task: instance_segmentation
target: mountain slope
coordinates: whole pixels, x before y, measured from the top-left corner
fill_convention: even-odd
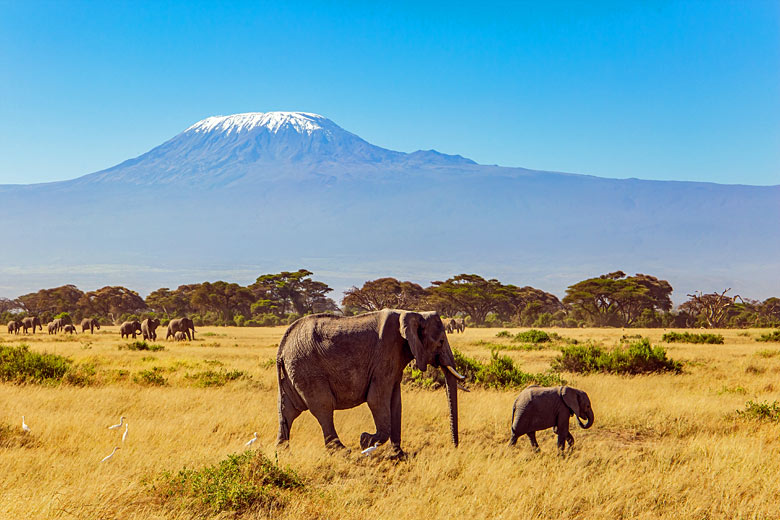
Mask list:
[[[274,111],[207,118],[145,154],[109,169],[65,182],[23,186],[0,186],[0,218],[6,229],[4,247],[0,251],[0,294],[11,295],[69,281],[91,287],[116,282],[144,291],[217,277],[247,283],[260,273],[306,266],[339,290],[380,275],[393,275],[425,283],[461,272],[476,272],[512,283],[533,285],[562,295],[566,286],[584,277],[619,269],[629,272],[646,272],[671,280],[678,300],[688,291],[730,288],[756,299],[780,293],[780,187],[729,186],[703,183],[626,180],[479,165],[462,157],[432,151],[405,153],[374,146],[320,115]]]

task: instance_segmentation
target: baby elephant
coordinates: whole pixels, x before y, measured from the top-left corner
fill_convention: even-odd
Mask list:
[[[174,340],[177,341],[184,341],[188,339],[184,332],[180,331],[177,331],[174,335]]]
[[[594,415],[588,395],[584,391],[566,386],[542,387],[534,385],[523,390],[514,402],[512,420],[510,446],[515,444],[519,435],[527,435],[534,449],[539,450],[535,432],[552,427],[557,436],[557,446],[562,453],[567,442],[571,446],[574,441],[573,437],[569,432],[569,419],[572,414],[576,416],[581,428],[586,429],[592,426],[594,419]],[[585,418],[587,421],[584,425],[581,418]]]

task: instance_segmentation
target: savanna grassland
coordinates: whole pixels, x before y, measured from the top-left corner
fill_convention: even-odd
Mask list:
[[[212,514],[206,505],[168,498],[160,483],[165,473],[217,464],[230,454],[241,453],[255,430],[259,438],[254,447],[280,466],[294,470],[304,487],[278,491],[278,499],[240,513],[239,518],[417,519],[422,518],[780,518],[780,422],[737,414],[750,401],[771,403],[780,398],[780,343],[754,341],[764,330],[719,330],[725,344],[661,343],[663,329],[556,329],[557,334],[583,342],[591,340],[612,348],[624,334],[639,334],[664,347],[672,359],[683,362],[683,373],[636,376],[560,374],[571,385],[588,391],[595,411],[595,426],[583,431],[571,423],[576,442],[565,458],[558,457],[552,432],[539,433],[540,453],[533,452],[524,436],[513,449],[507,447],[512,402],[521,389],[495,390],[476,388],[460,395],[460,447],[451,446],[444,389],[428,390],[408,385],[403,388],[403,446],[410,457],[401,463],[385,459],[385,446],[368,457],[359,455],[358,438],[362,431],[374,431],[367,406],[336,413],[336,429],[352,453],[331,455],[324,449],[319,425],[308,412],[294,422],[290,447],[276,453],[274,443],[277,430],[275,352],[284,328],[198,328],[195,342],[151,342],[165,347],[156,351],[119,349],[133,341],[120,339],[117,328],[105,327],[95,334],[14,336],[0,331],[0,345],[28,344],[31,351],[60,354],[73,360],[75,377],[63,384],[0,384],[0,515],[4,518],[141,518],[170,519],[201,518]],[[513,345],[508,339],[495,337],[499,329],[472,329],[450,336],[452,347],[467,355],[487,362],[495,345]],[[546,372],[559,352],[554,343],[537,349],[504,351],[526,372]],[[128,439],[121,443],[122,430],[108,431],[121,415],[128,417]],[[100,462],[116,446],[122,447],[110,461]],[[21,415],[32,430],[26,434],[21,431]],[[234,518],[229,510],[214,517]]]

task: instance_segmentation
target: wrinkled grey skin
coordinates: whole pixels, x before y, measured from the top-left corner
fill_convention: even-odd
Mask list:
[[[195,332],[194,325],[191,319],[184,317],[186,318],[171,319],[167,328],[166,340],[174,336],[176,332],[183,332],[186,336],[188,340],[194,339],[194,334]],[[190,335],[190,328],[192,332]]]
[[[183,341],[187,340],[187,337],[184,332],[180,331],[179,331],[174,334],[174,340],[177,341]]]
[[[47,327],[48,333],[49,335],[56,334],[58,329],[58,328],[54,321],[53,321],[49,323],[48,322]]]
[[[141,326],[142,335],[144,340],[157,340],[156,328],[160,325],[159,319],[147,318],[142,321]]]
[[[571,447],[575,440],[569,431],[569,417],[574,414],[583,430],[589,428],[593,425],[594,415],[588,395],[584,391],[566,386],[542,387],[533,385],[523,390],[514,402],[511,431],[510,446],[515,444],[519,435],[527,435],[535,451],[539,449],[534,433],[552,427],[557,435],[557,445],[562,454],[567,441]],[[588,421],[583,425],[582,418]]]
[[[77,330],[75,326],[71,324],[70,324],[63,326],[63,330],[65,333],[69,333],[73,334],[77,333]]]
[[[82,334],[88,330],[93,334],[96,327],[100,331],[100,326],[97,319],[93,318],[84,318],[81,322]]]
[[[32,328],[32,332],[34,335],[37,327],[42,331],[42,326],[40,321],[38,317],[34,316],[35,317],[27,317],[21,320],[23,330],[26,335],[28,328]]]
[[[444,367],[456,367],[441,318],[434,312],[421,313],[386,309],[357,316],[343,317],[321,314],[302,317],[289,327],[281,340],[277,356],[277,371],[279,391],[279,429],[277,443],[284,443],[289,440],[292,423],[304,410],[310,410],[321,426],[326,446],[330,448],[344,448],[335,430],[333,419],[333,410],[353,408],[365,402],[371,411],[376,427],[376,433],[361,433],[360,445],[362,449],[391,440],[393,456],[401,457],[401,380],[404,367],[414,358],[418,369],[424,371],[428,365],[442,368],[446,379],[452,441],[458,445],[457,378]]]
[[[137,333],[141,333],[141,324],[137,319],[132,321],[127,321],[123,322],[120,326],[120,334],[122,338],[129,337],[132,335],[132,338],[135,339]]]
[[[22,326],[22,325],[21,321],[17,320],[11,320],[13,321],[9,321],[7,325],[9,334],[13,333],[14,335],[19,334],[19,330],[21,330]]]

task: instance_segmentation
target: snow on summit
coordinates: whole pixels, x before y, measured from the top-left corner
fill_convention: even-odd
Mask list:
[[[317,114],[300,112],[252,112],[225,116],[215,116],[204,119],[187,128],[184,132],[218,132],[228,134],[252,130],[259,127],[263,127],[273,134],[284,128],[289,128],[301,134],[309,135],[318,130],[325,130],[325,126],[334,125],[329,120]]]

